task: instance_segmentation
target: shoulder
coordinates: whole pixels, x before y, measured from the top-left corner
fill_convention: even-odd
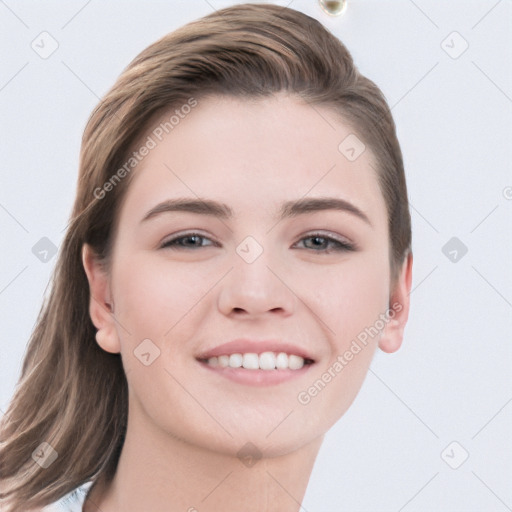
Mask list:
[[[40,512],[82,512],[82,508],[89,490],[93,482],[89,481],[76,488],[58,500],[41,509]]]

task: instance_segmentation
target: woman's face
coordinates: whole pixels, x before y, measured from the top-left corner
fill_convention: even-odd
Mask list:
[[[378,343],[386,352],[398,349],[402,336],[386,342],[381,332],[396,322],[390,309],[390,265],[386,206],[380,190],[371,152],[363,147],[347,125],[326,108],[312,107],[295,96],[281,95],[250,101],[227,97],[210,97],[199,102],[165,129],[161,129],[175,111],[165,114],[141,140],[150,149],[133,171],[133,178],[119,214],[107,294],[114,305],[110,334],[101,337],[103,349],[121,354],[129,385],[130,419],[143,431],[158,430],[199,446],[235,455],[249,441],[264,455],[285,454],[319,438],[346,412],[361,386]]]

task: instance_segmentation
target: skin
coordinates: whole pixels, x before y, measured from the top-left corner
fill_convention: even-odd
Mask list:
[[[248,101],[229,97],[206,97],[138,164],[118,217],[110,274],[102,270],[89,246],[83,245],[83,262],[91,289],[90,316],[97,329],[97,342],[106,352],[121,353],[129,387],[129,413],[127,434],[116,475],[111,485],[98,484],[89,495],[85,510],[129,511],[298,511],[324,434],[348,409],[361,387],[376,349],[391,353],[399,349],[408,315],[412,270],[412,255],[403,262],[396,285],[391,288],[386,206],[377,181],[373,156],[369,147],[352,163],[337,149],[341,141],[354,131],[328,108],[310,106],[297,97],[281,93],[268,98]],[[300,345],[313,355],[315,363],[304,376],[266,388],[238,384],[204,368],[195,360],[197,353],[239,337],[259,339],[279,338]],[[298,394],[312,386],[350,347],[354,339],[388,310],[390,304],[398,305],[393,316],[308,404],[299,403]],[[227,204],[235,214],[228,220],[189,212],[166,212],[140,223],[145,214],[159,202],[176,197],[211,199]],[[347,211],[327,210],[312,212],[278,221],[276,215],[283,201],[327,196],[345,199],[364,212],[370,223]],[[259,243],[264,252],[252,263],[245,262],[235,250],[249,234]],[[160,349],[160,355],[147,367],[132,353],[145,338]],[[320,229],[324,236],[337,236],[357,246],[355,251],[335,251],[336,244],[307,238]],[[261,458],[249,468],[236,455],[248,441],[255,446]],[[159,247],[173,235],[193,232],[207,238],[185,239],[187,247]]]

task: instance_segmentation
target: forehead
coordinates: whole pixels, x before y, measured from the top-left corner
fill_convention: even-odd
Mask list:
[[[193,109],[171,109],[155,119],[135,147],[135,152],[145,145],[151,148],[136,166],[120,214],[121,218],[138,216],[158,202],[174,197],[212,198],[228,204],[235,213],[274,213],[281,202],[305,197],[334,196],[356,203],[379,223],[385,215],[385,204],[378,183],[374,157],[369,148],[365,148],[350,126],[329,108],[310,105],[297,96],[279,94],[261,99],[244,99],[227,96],[214,96],[201,99]]]

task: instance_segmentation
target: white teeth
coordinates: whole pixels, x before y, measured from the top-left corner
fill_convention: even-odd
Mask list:
[[[295,370],[302,368],[304,365],[304,359],[301,357],[294,355],[290,355],[288,360],[288,364],[290,369]]]
[[[231,354],[229,357],[229,366],[233,368],[238,368],[242,366],[243,362],[243,356],[240,354]]]
[[[298,370],[304,366],[304,358],[293,354],[289,355],[283,352],[278,353],[270,352],[264,352],[260,354],[254,353],[248,353],[242,354],[238,353],[229,355],[221,355],[217,357],[210,357],[207,361],[208,364],[215,367],[219,366],[223,368],[227,367],[236,368],[242,367],[249,370],[255,370],[260,369],[264,370],[285,369]]]
[[[259,367],[259,359],[258,354],[254,353],[247,353],[243,355],[243,362],[242,366],[246,369],[258,369]]]
[[[218,361],[218,365],[221,367],[228,367],[229,365],[229,356],[225,355],[224,355],[217,357]]]
[[[288,355],[282,352],[277,355],[276,360],[276,368],[279,369],[284,369],[288,368]]]
[[[274,353],[272,352],[265,352],[260,354],[259,359],[259,367],[264,370],[272,370],[276,368],[276,357]]]

